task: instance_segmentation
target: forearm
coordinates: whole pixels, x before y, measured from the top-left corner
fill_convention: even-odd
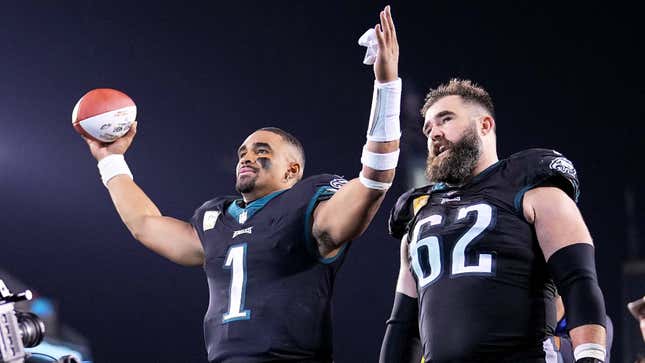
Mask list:
[[[138,238],[143,232],[146,217],[160,217],[161,213],[157,207],[134,181],[126,175],[118,175],[109,180],[107,185],[111,198],[118,213],[124,223],[135,238]]]
[[[191,224],[171,217],[162,216],[158,208],[136,184],[131,178],[125,175],[118,175],[110,180],[107,184],[112,200],[122,220],[135,239],[154,252],[176,263],[187,266],[198,266],[203,264],[203,250],[200,243],[199,238]]]
[[[379,357],[379,363],[417,363],[421,361],[422,353],[417,320],[417,300],[401,293],[396,292],[395,299],[391,315],[386,324],[386,329]]]
[[[587,324],[575,328],[570,330],[569,333],[574,349],[582,344],[591,343],[602,345],[604,348],[606,345],[606,332],[605,327],[595,324]]]
[[[363,165],[361,172],[363,176],[369,179],[385,183],[392,183],[395,173],[395,169],[381,170],[377,170],[365,165]],[[386,142],[366,141],[366,147],[368,151],[379,154],[385,154],[395,152],[399,150],[400,141],[398,139]],[[385,194],[385,190],[376,190],[382,194]]]

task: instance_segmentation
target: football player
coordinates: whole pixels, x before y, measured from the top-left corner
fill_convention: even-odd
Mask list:
[[[362,234],[374,216],[392,182],[398,159],[400,131],[399,120],[401,81],[398,77],[398,46],[390,10],[387,6],[380,14],[380,23],[375,26],[379,48],[374,69],[376,79],[371,116],[361,160],[363,166],[358,178],[347,181],[335,175],[318,175],[302,179],[305,162],[304,150],[296,138],[281,129],[270,127],[254,131],[238,148],[236,189],[241,196],[223,196],[208,201],[198,208],[190,222],[162,215],[157,207],[134,181],[123,156],[136,135],[136,124],[126,136],[108,145],[86,139],[92,154],[97,160],[102,179],[122,220],[134,237],[149,249],[179,264],[204,267],[209,287],[210,299],[204,322],[204,333],[209,362],[332,362],[331,297],[336,273],[342,262],[348,243]]]
[[[424,120],[423,129],[429,152],[426,171],[430,184],[407,192],[400,197],[390,216],[390,233],[401,241],[401,264],[392,316],[388,323],[381,356],[383,362],[397,361],[406,351],[410,335],[419,332],[424,362],[555,362],[556,355],[549,339],[554,333],[556,318],[554,299],[556,288],[562,296],[567,314],[567,328],[573,345],[576,362],[602,362],[605,358],[605,309],[603,297],[597,282],[592,239],[575,202],[579,193],[579,181],[572,163],[559,152],[545,149],[528,149],[500,161],[497,156],[494,105],[488,93],[470,81],[454,79],[429,92],[422,110]]]

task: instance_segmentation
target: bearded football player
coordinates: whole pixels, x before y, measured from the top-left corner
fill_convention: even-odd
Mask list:
[[[419,361],[412,342],[419,340],[422,359],[426,362],[556,362],[557,358],[551,343],[556,325],[555,292],[561,293],[567,314],[567,327],[577,363],[603,362],[605,358],[605,309],[603,297],[597,281],[592,239],[576,204],[579,193],[579,181],[572,163],[557,151],[545,149],[528,149],[499,161],[496,149],[496,123],[493,102],[485,90],[469,81],[454,79],[429,92],[422,110],[423,130],[428,146],[427,173],[428,185],[408,191],[399,198],[390,216],[390,234],[401,241],[401,264],[392,314],[387,326],[381,353],[381,362]]]

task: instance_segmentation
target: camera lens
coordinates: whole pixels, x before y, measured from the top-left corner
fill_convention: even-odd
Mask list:
[[[16,311],[16,316],[21,334],[22,342],[25,347],[34,347],[41,343],[44,337],[45,331],[45,326],[42,320],[35,314],[28,312],[22,312]]]

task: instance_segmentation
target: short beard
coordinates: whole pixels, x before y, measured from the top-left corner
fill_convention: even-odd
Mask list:
[[[241,194],[246,194],[251,192],[254,190],[258,176],[257,174],[250,178],[244,178],[243,180],[237,179],[235,187],[237,192]]]
[[[437,161],[438,156],[429,155],[427,159],[426,170],[426,177],[432,183],[442,182],[453,185],[459,185],[464,183],[471,175],[479,159],[481,152],[481,140],[478,138],[475,126],[464,131],[461,139],[455,143],[449,143],[449,149],[443,152],[450,152],[441,160]]]
[[[261,170],[257,169],[255,175],[251,178],[245,179],[242,181],[238,178],[235,188],[238,193],[243,194],[251,193],[255,189],[257,178],[258,180],[258,174]],[[262,157],[257,158],[257,163],[260,164],[260,168],[267,171],[271,168],[272,164],[270,159]]]

